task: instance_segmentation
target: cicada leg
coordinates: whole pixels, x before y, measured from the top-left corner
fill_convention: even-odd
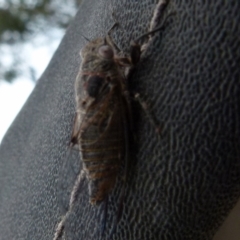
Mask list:
[[[61,239],[62,235],[63,235],[65,226],[65,222],[68,217],[71,213],[76,201],[82,185],[84,181],[83,181],[85,177],[85,171],[83,170],[81,170],[80,173],[79,173],[74,185],[73,190],[72,190],[69,204],[69,208],[65,215],[63,216],[61,220],[58,224],[56,228],[53,240],[57,240]]]
[[[147,116],[152,125],[155,127],[155,130],[158,135],[160,135],[160,128],[157,122],[157,121],[151,112],[149,111],[147,103],[142,99],[139,93],[136,93],[134,97],[135,97],[135,100],[137,100],[145,113]]]

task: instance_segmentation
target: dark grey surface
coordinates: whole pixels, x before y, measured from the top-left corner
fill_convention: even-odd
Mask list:
[[[122,218],[112,239],[127,239],[210,240],[229,211],[233,207],[240,195],[240,162],[239,158],[240,128],[240,84],[240,37],[240,2],[235,0],[224,1],[218,0],[211,3],[207,1],[171,1],[165,13],[174,11],[177,13],[168,19],[164,30],[156,34],[130,80],[130,90],[139,91],[148,103],[150,111],[156,116],[161,128],[161,138],[157,136],[152,126],[138,105],[133,102],[133,108],[136,142],[132,143],[132,163]],[[74,83],[80,63],[79,50],[86,44],[81,34],[91,39],[105,35],[112,24],[110,1],[91,0],[83,3],[75,19],[68,30],[60,46],[27,102],[10,128],[1,144],[0,153],[0,240],[19,239],[52,239],[55,226],[67,209],[71,189],[80,167],[78,153],[69,151],[68,147],[74,115]],[[116,3],[112,2],[116,18],[120,23],[124,31],[119,28],[114,29],[113,37],[121,49],[128,52],[130,40],[148,31],[149,25],[156,2],[155,1],[123,1]],[[79,203],[66,223],[66,239],[99,239],[99,227],[103,210],[102,207],[92,207],[88,202],[88,194],[86,184],[79,198]],[[120,182],[110,196],[109,209],[111,216],[107,224],[106,235],[110,231],[117,206],[117,200],[121,184]]]

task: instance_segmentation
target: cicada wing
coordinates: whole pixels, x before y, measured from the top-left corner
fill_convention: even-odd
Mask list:
[[[123,170],[121,177],[122,183],[120,191],[117,205],[116,214],[113,220],[112,227],[109,234],[109,239],[112,239],[112,237],[116,231],[117,226],[121,218],[123,211],[123,205],[126,193],[126,182],[128,177],[129,165],[129,137],[131,129],[131,111],[130,104],[128,100],[125,96],[121,96],[120,101],[121,101],[119,105],[118,104],[118,108],[112,118],[113,118],[112,121],[118,119],[119,127],[121,130],[123,141],[123,145],[118,149],[121,150],[121,157],[123,164],[124,169]],[[106,226],[107,219],[108,205],[106,201],[105,206],[104,219],[102,224],[101,227],[102,235],[104,234],[104,230]]]
[[[118,105],[119,103],[115,100],[111,94],[109,95],[104,98],[97,101],[96,101],[86,109],[84,109],[79,117],[80,118],[81,116],[81,120],[76,120],[79,122],[75,124],[76,128],[76,136],[80,139],[82,135],[82,134],[87,135],[91,134],[94,138],[90,141],[88,141],[88,144],[94,144],[104,138],[105,134],[108,133],[109,127],[113,122],[116,117],[116,113],[118,109]],[[112,102],[114,102],[113,107],[111,106]]]

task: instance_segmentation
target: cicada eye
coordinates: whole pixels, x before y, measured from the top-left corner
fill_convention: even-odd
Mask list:
[[[103,45],[99,47],[98,52],[100,55],[101,56],[104,58],[109,59],[113,58],[114,53],[113,52],[112,48],[110,46],[106,45]]]
[[[104,81],[105,80],[101,77],[97,76],[92,76],[88,79],[87,84],[86,90],[89,95],[89,96],[94,98],[98,95]]]

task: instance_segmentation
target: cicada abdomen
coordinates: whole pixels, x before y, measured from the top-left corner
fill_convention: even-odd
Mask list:
[[[76,103],[77,115],[71,141],[73,145],[77,144],[81,153],[81,157],[83,164],[83,170],[88,180],[89,195],[90,203],[97,204],[103,201],[115,185],[116,179],[120,170],[122,157],[127,150],[125,146],[128,140],[125,133],[129,123],[129,104],[126,93],[125,80],[122,65],[123,60],[127,65],[127,58],[122,58],[116,57],[116,50],[107,39],[96,39],[95,41],[89,42],[81,52],[82,59],[83,59],[79,74],[76,80],[75,88],[76,90]]]

